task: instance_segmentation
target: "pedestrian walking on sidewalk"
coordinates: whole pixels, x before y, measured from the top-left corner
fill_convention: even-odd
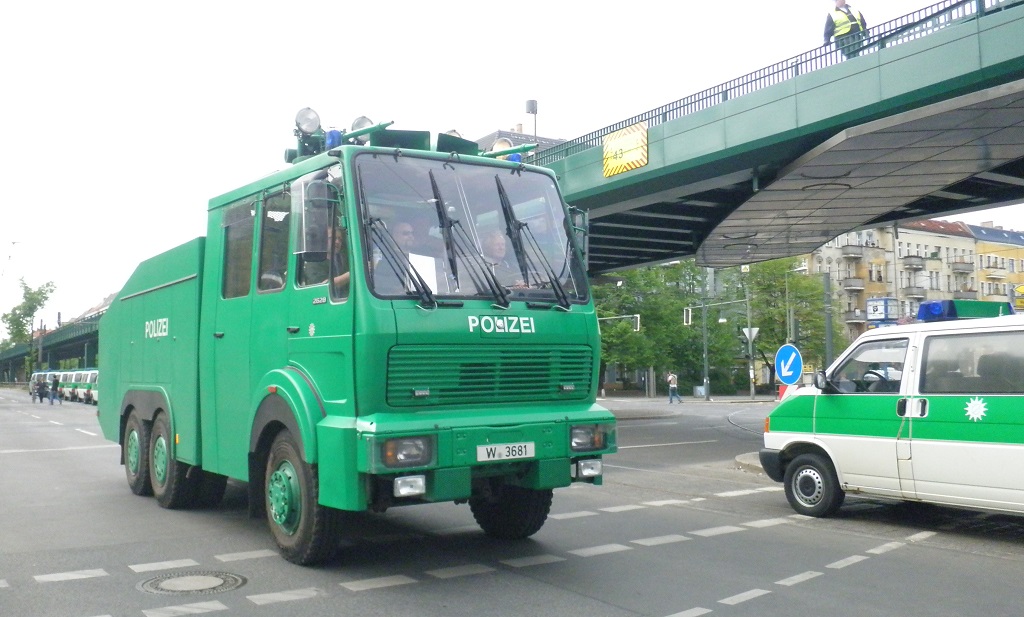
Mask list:
[[[669,390],[669,404],[673,403],[676,398],[681,405],[682,399],[678,393],[678,380],[677,375],[673,372],[669,372],[667,379]]]

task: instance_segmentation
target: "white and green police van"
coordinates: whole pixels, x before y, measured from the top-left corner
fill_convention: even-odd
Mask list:
[[[860,336],[828,369],[815,375],[814,385],[791,390],[765,421],[764,447],[760,452],[760,463],[769,477],[783,483],[788,502],[800,514],[822,517],[835,513],[849,493],[983,509],[1024,513],[1024,314],[1014,314],[1010,304],[975,301],[929,301],[921,304],[917,323],[874,329]]]

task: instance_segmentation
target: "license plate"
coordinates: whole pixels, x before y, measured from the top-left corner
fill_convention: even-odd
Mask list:
[[[478,462],[489,461],[531,458],[535,456],[535,446],[534,442],[523,442],[519,443],[481,445],[477,447],[477,458]]]

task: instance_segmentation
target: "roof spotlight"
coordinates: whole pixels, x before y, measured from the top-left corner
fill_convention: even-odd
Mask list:
[[[374,122],[366,116],[360,116],[353,121],[352,123],[350,132],[356,132],[373,126]],[[365,144],[369,141],[369,134],[364,134],[357,137],[358,141]]]
[[[312,109],[307,107],[300,110],[297,114],[295,120],[296,127],[304,134],[311,135],[320,129],[320,119],[318,114]]]

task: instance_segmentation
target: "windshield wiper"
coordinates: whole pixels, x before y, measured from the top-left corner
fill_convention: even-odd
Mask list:
[[[381,250],[383,259],[390,267],[400,283],[408,278],[420,299],[420,304],[425,308],[435,308],[439,305],[429,286],[413,265],[407,256],[387,229],[382,219],[372,217],[368,219],[368,224],[376,244]]]
[[[495,175],[499,196],[507,227],[507,231],[512,242],[525,281],[529,284],[529,266],[539,262],[550,284],[559,306],[564,310],[568,310],[571,304],[564,287],[550,265],[539,246],[527,223],[520,221],[517,217],[499,175]],[[533,253],[536,259],[531,259],[526,250],[527,244]],[[529,243],[525,244],[523,240],[524,234]]]
[[[459,285],[457,265],[458,258],[463,258],[471,267],[469,273],[474,283],[478,288],[482,289],[486,286],[496,298],[497,304],[503,308],[508,308],[510,304],[508,293],[504,286],[498,281],[496,276],[486,265],[473,247],[473,243],[459,221],[451,218],[444,204],[443,198],[432,170],[428,174],[431,182],[431,186],[437,209],[439,221],[453,275],[457,286]]]

